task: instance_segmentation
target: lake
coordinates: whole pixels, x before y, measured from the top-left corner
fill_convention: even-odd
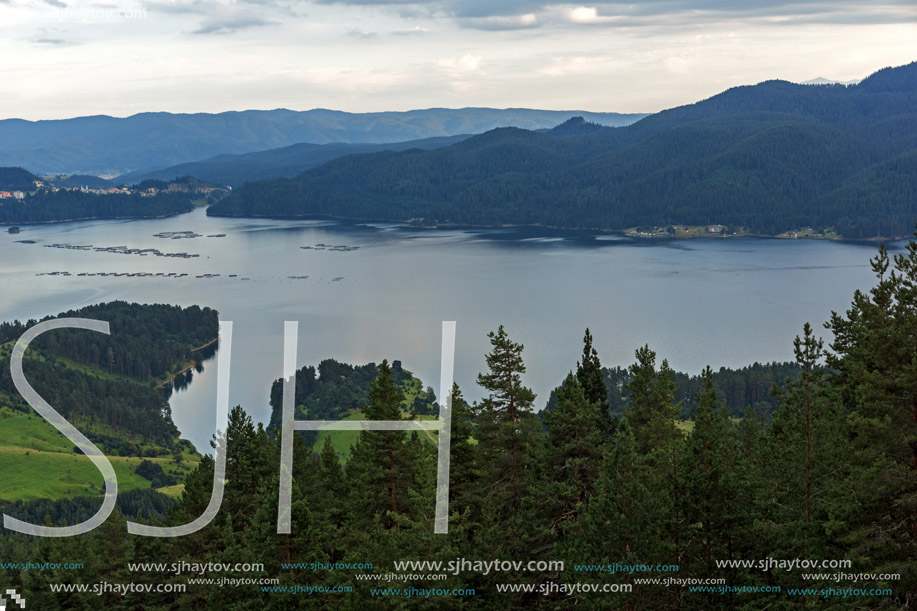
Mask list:
[[[487,333],[503,323],[513,341],[525,343],[526,383],[536,391],[539,409],[581,355],[583,330],[590,327],[603,366],[629,366],[636,349],[646,343],[675,369],[696,375],[704,365],[738,367],[757,362],[793,360],[792,341],[808,320],[818,332],[832,310],[846,310],[856,289],[867,290],[875,281],[868,262],[877,250],[873,244],[747,238],[664,241],[631,239],[615,235],[527,228],[422,230],[381,223],[211,218],[202,210],[165,219],[92,221],[24,226],[20,234],[0,234],[0,320],[37,318],[109,300],[211,306],[234,325],[230,405],[242,404],[256,421],[269,421],[268,389],[282,373],[283,322],[299,320],[299,367],[330,357],[354,364],[398,359],[428,385],[438,387],[442,320],[457,322],[455,376],[467,399],[481,398],[475,382],[489,348]],[[207,451],[215,414],[216,360],[211,359],[189,387],[172,395],[173,418],[183,435]],[[104,246],[187,254],[186,258],[94,250]],[[188,276],[83,276],[79,274],[184,274]],[[193,232],[190,237],[175,237],[174,232]]]

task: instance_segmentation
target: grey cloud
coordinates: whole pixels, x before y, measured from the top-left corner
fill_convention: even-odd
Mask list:
[[[646,0],[634,2],[525,0],[380,0],[314,0],[326,4],[399,6],[402,18],[411,18],[447,15],[459,19],[462,26],[482,29],[508,29],[483,20],[493,17],[510,17],[543,12],[550,8],[584,6],[597,8],[599,17],[615,19],[608,22],[616,26],[638,26],[648,24],[647,18],[660,19],[664,25],[670,21],[681,23],[702,23],[712,19],[737,19],[791,17],[790,23],[903,23],[917,21],[917,7],[913,0],[886,0],[879,6],[872,6],[859,0],[813,0],[805,2],[786,0],[747,0],[738,2],[734,0]]]
[[[73,44],[72,42],[63,39],[51,38],[43,38],[35,40],[35,43],[56,46],[63,46]]]
[[[192,32],[194,34],[230,34],[245,29],[275,25],[279,25],[279,22],[266,20],[259,17],[249,16],[228,16],[221,18],[213,18],[205,20],[202,24],[200,28]]]
[[[473,29],[493,31],[501,31],[531,29],[540,27],[541,23],[536,19],[532,13],[522,15],[506,16],[496,16],[473,18],[461,18],[457,21],[461,27]]]
[[[447,3],[447,8],[455,17],[467,18],[508,17],[540,12],[548,5],[563,4],[555,2],[547,2],[536,0],[503,0],[496,2],[489,0],[456,0]]]
[[[410,4],[414,5],[429,4],[435,4],[432,2],[428,2],[413,0],[314,0],[319,4],[335,4],[358,5],[405,5]]]
[[[374,38],[378,35],[373,32],[369,32],[361,30],[357,28],[347,28],[346,35],[349,37],[360,39],[369,39]]]
[[[418,26],[413,28],[404,30],[399,30],[391,32],[391,35],[396,36],[420,36],[425,35],[430,33],[428,29]]]
[[[174,14],[195,14],[209,16],[227,12],[227,4],[218,0],[149,0],[143,4],[145,8],[159,13]],[[275,2],[271,0],[233,0],[232,6],[241,6],[246,5],[257,8],[253,9],[263,12],[269,4],[273,12],[288,12],[288,8],[284,4]],[[238,14],[238,11],[230,14]]]
[[[724,17],[757,17],[810,16],[816,21],[832,22],[833,16],[843,12],[865,15],[887,13],[907,19],[915,17],[915,6],[911,0],[889,0],[881,6],[871,6],[856,0],[815,0],[808,2],[801,2],[761,0],[749,0],[740,3],[727,0],[649,0],[636,4],[599,2],[594,4],[598,9],[601,16],[622,16],[620,17],[686,15],[693,12],[700,12],[699,18],[703,18],[703,14],[714,14]]]
[[[153,12],[171,14],[200,14],[204,15],[211,14],[214,9],[214,4],[197,0],[190,2],[153,1],[145,3],[146,7]]]

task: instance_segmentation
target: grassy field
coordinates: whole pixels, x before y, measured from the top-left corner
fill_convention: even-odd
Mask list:
[[[313,447],[315,451],[321,451],[324,446],[325,438],[330,437],[332,445],[338,455],[345,461],[349,459],[351,448],[359,438],[360,431],[319,431],[315,444]],[[362,412],[358,410],[352,410],[341,420],[356,421],[364,420],[366,419]]]
[[[55,499],[98,494],[103,485],[102,475],[88,457],[73,453],[74,444],[38,415],[26,414],[0,406],[0,499],[8,500],[48,498]],[[134,473],[143,458],[108,456],[117,476],[119,491],[150,487],[150,481]],[[160,457],[147,459],[160,465],[165,472],[181,479],[195,466],[200,457],[185,453],[183,462],[177,463],[170,457]],[[181,493],[181,485],[170,487],[166,492],[173,495]]]
[[[351,448],[358,440],[360,431],[319,431],[313,450],[321,453],[326,438],[330,438],[333,446],[339,457],[346,462],[350,458]],[[426,394],[424,385],[420,379],[415,377],[410,380],[402,382],[400,386],[404,397],[402,404],[402,419],[412,419],[409,410],[417,397],[422,397]],[[349,410],[347,415],[340,420],[358,421],[366,419],[360,410]],[[436,431],[421,431],[425,438],[431,443],[436,443]],[[437,417],[423,415],[416,418],[422,420],[433,420]]]
[[[317,452],[321,452],[326,437],[330,437],[334,450],[343,461],[349,460],[352,446],[356,443],[361,431],[319,431],[313,450]],[[350,410],[342,420],[359,421],[367,419],[360,410]],[[436,431],[420,431],[421,437],[434,445],[436,442]],[[420,420],[435,420],[436,416],[425,415],[417,417]],[[410,415],[406,411],[401,415],[405,419],[410,419]]]

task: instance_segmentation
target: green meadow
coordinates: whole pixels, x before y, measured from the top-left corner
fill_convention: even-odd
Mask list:
[[[74,444],[42,418],[34,414],[25,414],[3,406],[0,410],[0,500],[31,500],[43,498],[56,499],[99,494],[103,489],[103,479],[100,472],[88,457],[73,452]],[[117,476],[119,492],[150,487],[150,481],[136,474],[135,469],[144,459],[137,457],[107,456]],[[182,463],[177,463],[169,456],[145,459],[159,464],[165,472],[181,480],[196,464],[200,457],[184,453]],[[159,490],[172,496],[180,496],[183,484]]]

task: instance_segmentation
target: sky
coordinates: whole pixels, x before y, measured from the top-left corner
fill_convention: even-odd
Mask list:
[[[121,116],[150,111],[193,112],[283,108],[298,110],[329,108],[354,112],[476,106],[649,113],[703,99],[731,87],[777,78],[799,82],[821,77],[843,81],[862,79],[882,67],[907,64],[917,59],[917,3],[913,0],[812,0],[804,3],[767,0],[645,0],[638,3],[558,3],[533,0],[129,0],[0,0],[0,118],[49,119],[98,114]]]

